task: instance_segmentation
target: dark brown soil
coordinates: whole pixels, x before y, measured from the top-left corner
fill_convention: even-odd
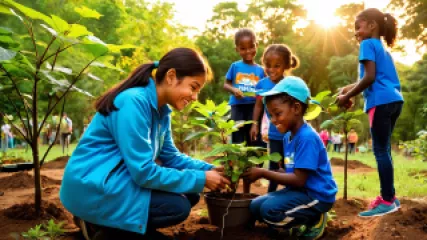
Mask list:
[[[350,169],[357,169],[359,168],[372,169],[371,167],[357,160],[348,160],[347,163],[347,167]],[[339,158],[334,158],[334,157],[330,159],[331,164],[335,166],[344,166],[345,161],[343,159]]]
[[[45,169],[64,169],[70,157],[68,156],[62,156],[57,158],[42,165],[42,168]]]
[[[0,178],[0,190],[8,189],[21,188],[33,188],[34,186],[34,177],[28,173],[26,172],[18,172],[4,178]],[[60,185],[62,181],[58,180],[55,180],[43,175],[41,177],[42,186],[55,185]]]
[[[13,205],[12,207],[3,210],[3,214],[7,217],[11,219],[24,220],[47,220],[51,219],[60,220],[65,220],[66,218],[65,214],[64,209],[57,206],[53,203],[43,201],[42,204],[40,213],[36,214],[35,206],[34,203],[26,203]]]
[[[336,215],[328,224],[323,240],[335,240],[340,239],[347,240],[404,239],[427,240],[427,203],[403,199],[401,211],[381,217],[365,219],[357,217],[358,213],[366,209],[369,200],[359,199],[351,199],[347,201],[338,198],[331,213]],[[49,219],[65,222],[66,235],[59,239],[72,240],[83,240],[72,220],[72,215],[64,209],[59,199],[60,181],[51,178],[60,179],[63,173],[63,169],[42,169],[42,175],[50,180],[49,185],[45,185],[43,189],[43,210],[41,216],[35,216],[33,207],[34,191],[32,185],[16,184],[20,186],[27,186],[29,187],[7,188],[3,187],[22,178],[32,184],[33,178],[29,173],[0,173],[0,187],[4,188],[4,195],[0,197],[0,240],[13,239],[8,235],[13,232],[21,233],[38,224],[44,223]],[[183,240],[219,240],[221,235],[220,229],[210,224],[207,215],[206,203],[203,199],[196,205],[187,220],[179,225],[158,230],[170,239]],[[287,231],[281,231],[272,235],[265,224],[257,223],[254,229],[225,229],[223,240],[251,240],[284,239],[295,240],[294,236],[289,238]],[[262,195],[266,193],[266,187],[259,184],[252,184],[251,193]],[[242,193],[242,183],[237,191]]]

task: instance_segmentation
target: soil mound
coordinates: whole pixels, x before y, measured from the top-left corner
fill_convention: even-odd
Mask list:
[[[347,163],[348,168],[351,169],[365,168],[372,169],[371,167],[357,160],[348,160]],[[345,161],[341,158],[334,158],[334,157],[330,159],[331,164],[335,166],[344,166]]]
[[[409,200],[401,200],[403,210],[396,213],[390,214],[382,217],[380,222],[378,226],[373,233],[373,237],[376,238],[390,239],[395,238],[418,239],[419,240],[423,239],[427,239],[427,203],[422,203]]]
[[[36,214],[34,203],[29,203],[19,204],[13,205],[13,206],[2,211],[5,216],[11,219],[24,220],[47,220],[51,219],[60,220],[67,220],[67,217],[63,209],[59,207],[55,204],[51,202],[42,202],[41,210],[39,214]]]
[[[6,177],[0,178],[0,190],[6,189],[25,188],[30,188],[34,187],[34,177],[28,173],[26,172],[18,172]],[[50,185],[61,184],[61,180],[55,180],[48,177],[42,175],[41,178],[42,186],[46,186]]]
[[[63,156],[55,159],[42,165],[42,169],[61,169],[65,168],[66,165],[70,157],[68,156]]]

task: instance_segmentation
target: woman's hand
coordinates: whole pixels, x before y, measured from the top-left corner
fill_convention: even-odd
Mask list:
[[[224,174],[215,170],[205,171],[206,179],[205,187],[213,191],[224,189],[226,186],[227,185],[231,184],[229,180],[222,176]]]
[[[250,168],[240,176],[245,179],[247,181],[251,183],[259,179],[259,178],[263,178],[263,176],[266,170],[262,168],[259,168],[254,167]]]

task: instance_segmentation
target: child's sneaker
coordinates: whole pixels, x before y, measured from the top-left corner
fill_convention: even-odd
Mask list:
[[[395,202],[391,202],[391,203],[386,201],[380,196],[378,196],[375,200],[371,202],[369,206],[369,210],[359,213],[360,218],[361,217],[370,217],[381,216],[397,211],[398,209],[396,206]]]
[[[315,240],[319,239],[323,236],[325,228],[326,228],[327,220],[328,218],[327,213],[323,213],[321,216],[319,221],[315,226],[311,227],[307,227],[301,237],[297,239],[310,240]]]
[[[400,209],[401,205],[400,201],[395,197],[394,198],[394,204],[395,204],[397,209]]]

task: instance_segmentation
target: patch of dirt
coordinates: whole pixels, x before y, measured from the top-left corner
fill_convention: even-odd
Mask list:
[[[427,177],[427,170],[425,169],[423,170],[418,170],[420,171],[415,170],[411,171],[408,175],[408,176],[415,177]]]
[[[13,239],[8,235],[13,232],[21,233],[38,224],[44,223],[51,218],[65,222],[66,235],[59,239],[68,240],[79,240],[83,239],[77,228],[73,223],[71,214],[65,210],[59,199],[59,191],[63,170],[59,169],[42,169],[41,174],[49,180],[49,184],[44,185],[43,192],[43,216],[35,217],[32,203],[34,199],[33,178],[29,173],[0,173],[0,187],[4,188],[4,195],[0,197],[0,240]],[[402,206],[401,211],[381,217],[365,219],[356,215],[367,208],[368,200],[362,199],[351,199],[347,201],[339,198],[333,208],[335,216],[328,224],[323,240],[335,240],[339,239],[348,240],[403,239],[427,240],[427,199],[413,200],[415,199],[401,200]],[[194,207],[187,220],[175,226],[158,230],[169,239],[184,240],[220,240],[221,232],[219,228],[210,224],[207,215],[207,207],[203,197],[200,202]],[[280,231],[272,234],[265,224],[257,223],[253,229],[225,229],[223,240],[254,240],[283,239],[296,240],[296,237],[290,237],[287,231]],[[252,184],[251,193],[262,195],[267,193],[266,184]],[[3,187],[8,184],[12,184],[22,178],[32,185],[20,183],[17,188]],[[238,192],[242,192],[242,183],[239,183]],[[133,238],[125,238],[132,240]]]
[[[53,203],[43,201],[42,204],[40,213],[36,215],[36,211],[34,203],[26,203],[13,205],[12,207],[3,210],[3,214],[7,217],[11,219],[28,220],[38,220],[36,219],[46,220],[53,219],[58,220],[62,220],[66,219],[66,217],[63,209],[60,208]]]
[[[62,156],[57,158],[42,165],[42,169],[64,169],[70,157],[68,156]]]
[[[34,177],[27,172],[21,171],[23,172],[18,172],[6,177],[0,178],[0,190],[18,188],[34,188]],[[42,186],[54,185],[56,184],[57,185],[61,184],[61,180],[58,180],[52,179],[46,176],[42,175],[41,180]]]
[[[371,167],[357,160],[348,160],[347,163],[347,167],[350,169],[358,169],[363,168],[368,169],[372,169]],[[345,161],[341,158],[336,158],[334,157],[330,159],[331,165],[338,166],[344,166]]]

